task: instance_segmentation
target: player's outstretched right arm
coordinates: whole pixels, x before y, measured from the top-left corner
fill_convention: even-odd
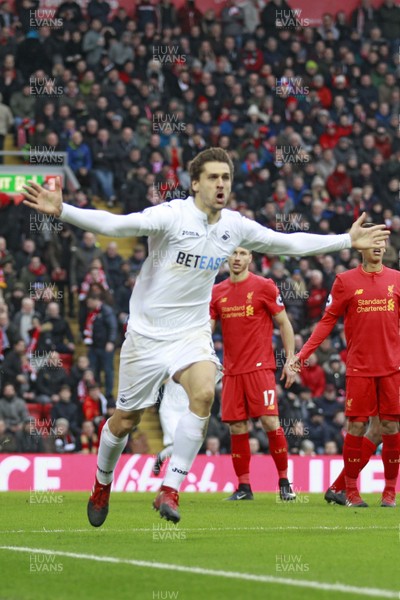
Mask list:
[[[33,181],[24,186],[25,204],[31,208],[48,215],[54,216],[68,223],[90,232],[115,237],[127,237],[141,235],[150,235],[166,228],[172,220],[172,212],[165,207],[155,215],[153,207],[142,213],[134,213],[127,215],[115,215],[106,211],[82,209],[63,203],[60,179],[56,177],[56,191],[47,190]]]

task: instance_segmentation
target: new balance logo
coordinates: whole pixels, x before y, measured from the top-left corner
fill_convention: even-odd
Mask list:
[[[362,295],[364,290],[362,289],[357,289],[354,294],[355,295]]]

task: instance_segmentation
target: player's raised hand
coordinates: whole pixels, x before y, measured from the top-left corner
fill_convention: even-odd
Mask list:
[[[379,224],[366,228],[362,227],[366,220],[366,213],[363,213],[353,224],[349,232],[352,242],[352,247],[361,250],[372,248],[377,248],[382,247],[388,238],[390,233],[385,224]]]
[[[23,186],[24,190],[23,193],[26,199],[22,202],[27,206],[40,212],[58,217],[61,216],[63,199],[62,198],[62,191],[60,177],[55,177],[55,191],[48,190],[36,183],[32,181]]]

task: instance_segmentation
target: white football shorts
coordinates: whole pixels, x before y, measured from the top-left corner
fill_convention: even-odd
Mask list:
[[[197,362],[210,361],[217,365],[217,374],[222,368],[213,346],[210,327],[203,330],[195,330],[176,340],[157,340],[143,336],[131,330],[127,332],[126,337],[121,349],[120,359],[118,396],[116,404],[118,409],[126,411],[140,410],[154,405],[157,399],[158,390],[163,383],[179,371]]]

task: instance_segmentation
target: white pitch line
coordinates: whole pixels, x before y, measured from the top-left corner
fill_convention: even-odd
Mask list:
[[[267,532],[280,531],[368,531],[372,530],[381,531],[397,531],[399,527],[395,526],[390,527],[384,526],[368,526],[364,527],[358,526],[318,526],[310,527],[290,526],[262,527],[264,526],[250,527],[218,527],[196,528],[183,528],[177,525],[177,530],[188,532],[236,531],[263,531]],[[43,529],[37,530],[0,530],[0,535],[5,534],[17,534],[21,533],[25,534],[48,533],[79,533],[94,532],[93,528],[71,529]],[[167,528],[175,529],[174,525],[161,522],[158,528],[156,523],[152,528],[134,528],[122,529],[106,528],[98,529],[97,531],[116,533],[141,533],[152,532],[158,529]]]
[[[399,599],[399,593],[394,591],[374,588],[362,588],[339,583],[326,583],[309,580],[299,580],[272,576],[233,572],[221,570],[207,569],[199,567],[194,567],[182,565],[113,557],[69,552],[38,548],[34,548],[13,546],[0,546],[0,550],[14,551],[19,552],[34,553],[57,556],[117,564],[126,564],[132,566],[202,575],[259,582],[264,583],[277,584],[295,587],[308,588],[328,591],[332,592],[351,593],[365,596],[383,598],[390,598]]]

